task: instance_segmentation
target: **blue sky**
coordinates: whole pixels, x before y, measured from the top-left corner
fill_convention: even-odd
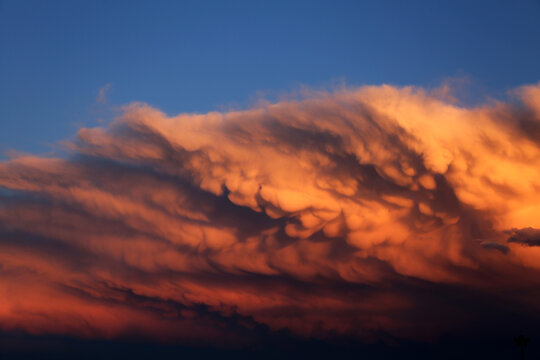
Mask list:
[[[499,96],[512,87],[540,81],[540,2],[536,0],[508,1],[151,1],[23,1],[2,0],[0,7],[0,152],[12,149],[33,152],[45,152],[51,149],[50,145],[72,136],[80,126],[96,126],[99,118],[110,116],[110,106],[136,101],[146,102],[171,114],[182,112],[203,112],[231,107],[245,107],[260,93],[270,96],[293,90],[301,86],[326,87],[343,81],[352,86],[387,83],[401,85],[435,86],[448,77],[467,77],[491,96]],[[99,91],[108,84],[106,104],[98,103]]]

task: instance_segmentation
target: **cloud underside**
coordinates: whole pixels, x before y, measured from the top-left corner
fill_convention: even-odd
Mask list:
[[[531,319],[540,314],[537,299],[540,282],[540,181],[540,85],[519,87],[513,94],[520,101],[466,108],[420,88],[383,86],[311,94],[300,100],[258,105],[246,111],[169,116],[145,104],[128,105],[121,116],[106,127],[80,129],[77,138],[69,144],[70,158],[19,156],[0,165],[0,329],[98,338],[139,337],[168,341],[245,344],[260,334],[285,331],[293,336],[325,338],[345,336],[374,341],[381,332],[396,337],[427,339],[462,328],[469,321],[507,312],[509,303]]]

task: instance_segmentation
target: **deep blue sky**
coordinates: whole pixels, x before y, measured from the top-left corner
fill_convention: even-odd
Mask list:
[[[110,116],[106,105],[97,103],[98,91],[107,84],[111,85],[106,97],[109,105],[118,105],[133,101],[144,101],[171,114],[182,112],[204,112],[230,106],[245,107],[258,91],[274,94],[293,90],[301,85],[319,87],[342,81],[349,85],[382,84],[434,86],[447,77],[466,76],[495,96],[515,86],[540,81],[540,0],[506,1],[232,1],[50,1],[0,0],[0,151],[11,149],[36,152],[48,151],[52,143],[72,136],[80,125],[95,126],[99,117]]]

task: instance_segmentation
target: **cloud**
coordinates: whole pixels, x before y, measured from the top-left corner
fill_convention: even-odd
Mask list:
[[[506,245],[495,242],[486,241],[481,243],[481,246],[486,249],[492,249],[500,251],[505,254],[509,253],[509,249]]]
[[[529,246],[540,246],[540,229],[536,229],[529,227],[528,228],[518,229],[513,229],[510,231],[511,235],[507,241],[510,243],[517,243]]]
[[[106,103],[107,99],[106,100],[107,94],[112,84],[111,83],[107,83],[106,85],[101,88],[100,89],[98,93],[97,100],[96,98],[97,103]]]
[[[266,104],[248,110],[169,116],[145,104],[129,104],[122,115],[107,127],[83,128],[70,144],[72,155],[65,159],[22,156],[0,163],[0,297],[1,330],[64,334],[96,338],[145,337],[153,340],[242,344],[269,333],[286,330],[292,336],[324,338],[351,337],[372,341],[382,332],[401,338],[428,339],[463,328],[481,319],[492,319],[488,331],[504,328],[507,303],[519,308],[524,318],[537,321],[538,305],[531,296],[512,295],[514,290],[540,286],[539,248],[519,246],[533,238],[523,236],[540,227],[540,138],[528,130],[540,124],[540,84],[518,89],[519,105],[502,103],[466,108],[419,88],[379,86],[308,95],[305,99]],[[470,309],[458,317],[451,313]]]

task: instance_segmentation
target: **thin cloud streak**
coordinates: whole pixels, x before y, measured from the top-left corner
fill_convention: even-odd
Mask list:
[[[99,91],[96,100],[97,103],[102,104],[107,102],[107,95],[109,91],[112,84],[110,83],[108,83],[102,87]]]
[[[280,330],[293,336],[327,338],[347,336],[374,342],[382,332],[394,337],[428,341],[463,328],[478,320],[492,319],[487,331],[500,331],[509,310],[536,321],[539,308],[531,293],[522,291],[540,286],[540,246],[535,246],[540,225],[540,136],[540,85],[529,85],[515,91],[520,103],[502,103],[466,108],[420,88],[381,86],[311,94],[302,100],[265,104],[243,111],[169,116],[145,104],[131,104],[110,126],[80,129],[67,159],[22,156],[0,163],[0,276],[0,326],[2,331],[23,330],[34,334],[51,333],[97,338],[143,337],[155,340],[221,344],[244,344]]]

